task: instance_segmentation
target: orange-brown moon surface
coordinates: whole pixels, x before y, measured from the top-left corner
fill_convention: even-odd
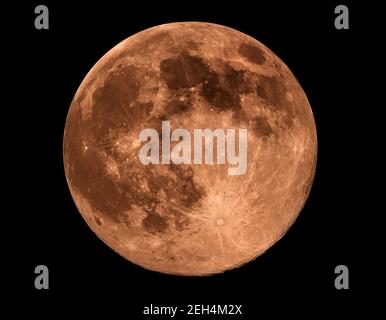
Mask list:
[[[317,146],[316,128],[310,105],[300,85],[286,65],[269,49],[253,38],[231,28],[209,23],[188,22],[161,25],[139,32],[118,44],[101,58],[87,74],[76,93],[67,116],[64,137],[64,167],[69,188],[77,207],[91,229],[110,247],[128,260],[150,270],[177,275],[209,275],[241,266],[262,254],[285,234],[297,217],[305,202],[311,187],[316,166]],[[158,164],[142,165],[138,156],[141,143],[137,137],[143,128],[153,128],[160,132],[162,120],[169,120],[172,128],[185,128],[191,132],[196,128],[246,128],[248,132],[247,172],[242,175],[228,176],[228,165],[211,164]]]

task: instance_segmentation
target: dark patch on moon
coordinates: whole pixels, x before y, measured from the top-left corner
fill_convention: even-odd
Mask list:
[[[203,190],[199,190],[199,188],[194,184],[193,179],[193,175],[194,177],[193,171],[191,167],[183,167],[185,166],[171,164],[170,169],[175,175],[177,179],[174,185],[170,190],[171,192],[170,196],[177,198],[177,202],[188,208],[190,208],[199,201],[203,199],[204,194]]]
[[[136,101],[139,95],[140,83],[138,77],[139,68],[132,66],[125,66],[110,74],[102,86],[95,90],[92,97],[94,102],[92,117],[93,128],[92,132],[99,138],[105,136],[109,130],[123,127],[127,117],[131,117],[129,110],[129,104]]]
[[[165,81],[169,88],[174,90],[191,88],[197,85],[202,82],[205,76],[209,72],[207,67],[201,58],[195,57],[184,51],[174,58],[169,58],[161,61],[160,65],[161,75],[161,79]]]
[[[257,85],[256,90],[257,95],[263,99],[268,101],[269,99],[269,97],[267,93],[262,85]]]
[[[253,92],[253,88],[250,80],[247,75],[247,71],[243,70],[237,70],[232,67],[228,64],[224,64],[223,69],[224,67],[224,79],[223,84],[225,88],[229,92],[233,92],[239,95]]]
[[[244,57],[250,62],[255,64],[262,65],[266,60],[266,59],[261,49],[253,45],[245,43],[241,44],[238,51]]]
[[[236,112],[234,113],[240,112],[241,104],[240,94],[252,92],[252,87],[251,83],[246,76],[244,70],[236,70],[227,64],[223,64],[221,73],[218,73],[211,71],[206,75],[204,83],[202,87],[201,94],[211,105],[217,111],[226,111],[230,110]]]
[[[291,128],[293,125],[295,116],[294,112],[294,108],[292,102],[288,100],[287,95],[287,87],[285,83],[278,77],[272,76],[259,75],[258,84],[256,88],[256,94],[266,102],[268,108],[274,112],[279,113],[283,115],[282,121],[283,125],[287,128]]]
[[[216,73],[212,73],[207,79],[203,85],[201,92],[201,94],[211,105],[213,107],[218,111],[224,111],[231,110],[236,111],[240,109],[240,102],[237,96],[231,92],[227,91],[220,83],[219,75]]]
[[[253,122],[254,124],[254,129],[257,135],[265,137],[268,137],[272,135],[273,134],[273,130],[270,124],[269,123],[267,118],[262,116],[259,116],[255,118]]]
[[[168,102],[165,108],[165,110],[169,116],[172,116],[178,114],[182,114],[186,112],[191,108],[192,104],[192,103],[190,100],[186,99],[182,101],[180,99],[176,99]]]
[[[222,63],[219,73],[212,70],[203,59],[191,55],[185,51],[173,58],[169,58],[162,61],[160,65],[161,73],[161,78],[171,90],[179,90],[191,88],[202,84],[200,91],[201,96],[218,112],[230,110],[235,111],[240,111],[240,94],[254,92],[251,83],[246,75],[246,71],[242,70],[236,70],[226,63]],[[171,101],[172,109],[177,109],[183,111],[188,109],[188,105]]]
[[[161,189],[166,188],[171,185],[170,184],[170,177],[169,177],[155,173],[156,172],[150,171],[146,178],[149,178],[147,182],[147,184],[149,188],[151,193],[155,194],[159,192]]]
[[[285,84],[279,78],[275,77],[271,77],[263,75],[259,75],[259,82],[256,89],[256,93],[268,103],[272,108],[277,109],[284,109],[288,106],[288,102],[286,99],[286,92],[287,92]]]
[[[165,219],[160,216],[159,214],[155,213],[150,213],[143,221],[143,225],[146,230],[151,233],[160,233],[164,232],[168,229],[168,225]]]

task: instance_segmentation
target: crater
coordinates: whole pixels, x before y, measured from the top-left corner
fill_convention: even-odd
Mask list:
[[[219,226],[225,225],[224,224],[224,220],[222,218],[218,218],[216,221],[216,225]]]
[[[102,224],[101,220],[97,217],[94,217],[95,222],[100,226],[102,225]]]
[[[250,62],[256,64],[260,65],[264,63],[266,60],[262,50],[256,46],[250,44],[244,43],[240,45],[239,50],[238,50],[240,54]]]

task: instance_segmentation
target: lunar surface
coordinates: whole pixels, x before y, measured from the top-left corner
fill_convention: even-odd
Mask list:
[[[209,275],[241,266],[262,254],[283,236],[296,219],[308,196],[312,183],[316,164],[317,144],[316,130],[311,107],[299,83],[289,69],[272,51],[256,40],[231,28],[208,23],[189,22],[160,25],[135,34],[118,44],[98,61],[83,80],[72,102],[67,118],[64,136],[64,166],[69,189],[77,207],[89,226],[101,240],[126,259],[147,269],[175,275]],[[191,132],[196,128],[207,128],[213,130],[220,128],[245,128],[248,132],[247,171],[241,175],[228,175],[229,164],[158,164],[142,165],[137,154],[143,144],[138,137],[143,128],[153,128],[161,134],[162,120],[169,120],[172,128],[184,128]]]

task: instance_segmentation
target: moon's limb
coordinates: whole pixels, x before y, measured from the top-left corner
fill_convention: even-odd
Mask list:
[[[80,212],[94,232],[110,247],[127,259],[148,269],[171,274],[188,275],[203,275],[216,273],[237,267],[257,257],[282,237],[295,220],[304,204],[311,187],[316,164],[317,144],[316,129],[310,105],[300,85],[285,64],[267,48],[256,40],[235,30],[214,24],[189,22],[167,24],[148,29],[124,40],[101,58],[85,77],[72,102],[67,118],[64,137],[64,162],[67,181],[74,200]],[[170,120],[173,128],[184,128],[192,132],[194,128],[248,128],[248,169],[245,175],[231,176],[227,174],[228,165],[141,165],[138,159],[139,142],[138,135],[143,128],[153,128],[160,131],[162,118]]]

